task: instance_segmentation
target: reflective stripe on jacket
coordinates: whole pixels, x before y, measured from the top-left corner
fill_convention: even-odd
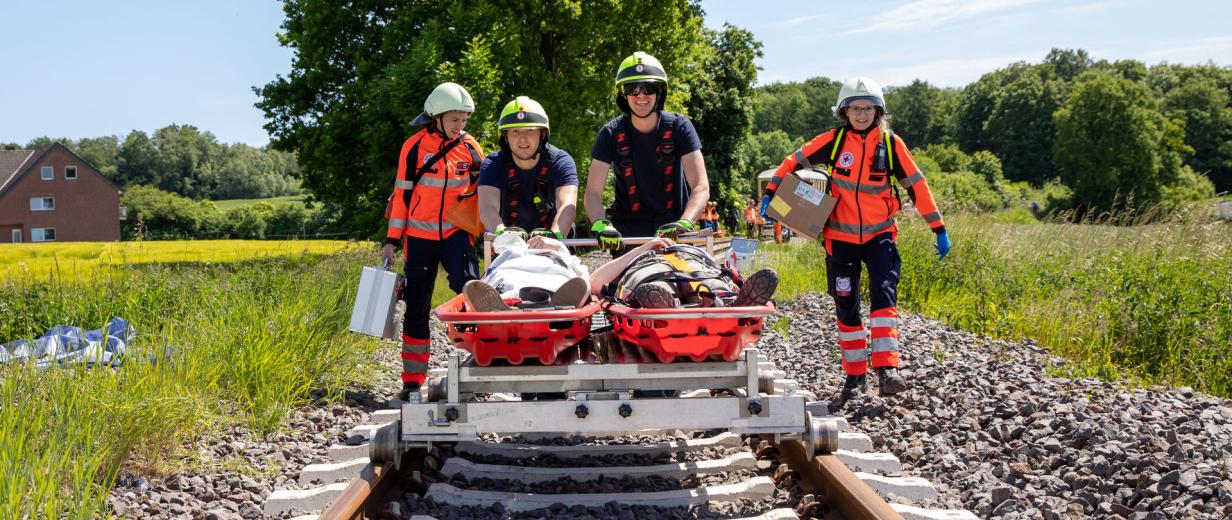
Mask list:
[[[833,150],[834,141],[839,135],[839,129],[830,130],[819,135],[784,159],[770,181],[767,190],[776,190],[787,173],[817,165],[828,165],[832,159],[830,192],[837,198],[837,204],[823,231],[823,238],[861,244],[886,231],[897,233],[895,217],[901,209],[889,176],[893,175],[896,182],[907,191],[920,214],[936,233],[943,229],[942,218],[925,180],[907,147],[897,135],[893,137],[892,161],[885,171],[873,172],[875,150],[887,134],[876,128],[862,134],[846,127],[840,150]]]
[[[466,144],[479,151],[479,144],[469,135],[463,136],[464,141],[448,150],[446,157],[438,161],[416,182],[414,176],[419,167],[430,161],[436,153],[451,141],[424,128],[405,141],[400,151],[397,175],[390,204],[387,238],[399,241],[405,236],[434,240],[442,240],[461,229],[444,220],[445,213],[454,205],[459,203],[459,196],[473,190],[472,181],[469,170],[474,159]],[[407,164],[408,155],[414,149],[416,154],[411,165]],[[411,190],[409,201],[405,196],[407,188]]]

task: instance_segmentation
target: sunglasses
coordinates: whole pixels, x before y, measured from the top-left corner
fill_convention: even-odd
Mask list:
[[[622,86],[622,90],[625,96],[648,95],[657,95],[659,92],[659,88],[657,84],[650,82],[636,82],[634,83],[627,83]]]

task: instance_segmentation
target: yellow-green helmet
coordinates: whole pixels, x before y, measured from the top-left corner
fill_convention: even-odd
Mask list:
[[[507,104],[502,111],[498,123],[498,130],[500,134],[499,141],[500,148],[508,150],[509,146],[506,136],[506,130],[517,128],[542,128],[543,132],[540,140],[539,151],[543,151],[549,138],[550,130],[549,119],[545,109],[537,102],[526,96],[519,96]]]
[[[615,86],[619,87],[623,84],[628,82],[653,81],[668,82],[668,78],[664,68],[656,58],[644,52],[638,51],[629,56],[620,64],[615,80]]]
[[[618,68],[614,84],[617,105],[627,114],[632,113],[621,90],[621,85],[626,83],[645,82],[652,82],[663,83],[656,104],[656,110],[662,110],[667,93],[668,79],[665,69],[656,58],[644,52],[638,51],[624,59]]]
[[[498,123],[498,130],[502,131],[513,128],[532,127],[542,128],[546,131],[550,128],[548,115],[541,104],[526,96],[519,96],[506,104],[501,113]]]

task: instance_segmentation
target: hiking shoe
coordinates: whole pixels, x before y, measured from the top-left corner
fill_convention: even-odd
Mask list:
[[[745,280],[740,294],[735,302],[735,306],[760,306],[765,304],[770,300],[777,288],[779,278],[773,269],[763,269],[755,273]]]
[[[860,398],[868,392],[867,378],[865,374],[859,375],[847,375],[840,394],[840,402],[846,403],[848,400]]]
[[[632,299],[643,308],[671,308],[676,307],[676,301],[674,292],[672,288],[668,283],[661,281],[656,281],[641,284],[632,291]]]
[[[410,402],[410,398],[412,394],[418,394],[421,386],[419,383],[411,382],[405,382],[399,394],[399,399],[405,402]]]
[[[465,285],[463,291],[464,299],[472,311],[479,312],[486,312],[507,311],[512,310],[504,302],[499,292],[493,287],[487,283],[480,280],[470,280]]]
[[[589,301],[591,294],[591,288],[588,281],[585,278],[577,277],[568,280],[559,287],[551,297],[551,304],[555,307],[566,307],[579,308],[583,306]]]
[[[885,396],[897,394],[906,390],[907,386],[905,380],[898,372],[897,368],[893,367],[879,367],[877,369],[879,384],[879,391],[880,395]]]

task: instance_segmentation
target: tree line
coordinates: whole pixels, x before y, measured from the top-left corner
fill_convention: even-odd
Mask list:
[[[296,152],[305,188],[352,229],[383,234],[382,210],[392,187],[401,142],[418,130],[409,124],[422,109],[424,98],[439,82],[453,81],[465,86],[478,103],[466,129],[490,152],[497,144],[496,122],[502,105],[519,95],[527,95],[544,105],[551,119],[551,140],[576,158],[583,186],[593,140],[601,125],[620,113],[615,103],[614,77],[618,63],[638,49],[656,56],[666,67],[670,81],[666,109],[690,116],[701,137],[714,197],[726,203],[746,197],[752,185],[741,149],[748,133],[760,45],[747,30],[729,26],[716,30],[705,29],[700,3],[648,0],[509,3],[492,0],[451,0],[390,4],[379,2],[347,5],[291,0],[284,2],[286,17],[279,40],[294,51],[291,71],[256,89],[274,148]]]
[[[887,88],[886,96],[893,130],[915,149],[945,154],[940,147],[953,147],[966,155],[988,150],[1001,162],[1005,180],[1041,188],[1057,182],[1070,192],[1054,201],[1056,209],[1100,210],[1157,204],[1172,205],[1232,190],[1232,68],[1210,64],[1191,66],[1164,63],[1151,66],[1132,60],[1094,60],[1083,50],[1054,49],[1039,63],[1017,62],[995,71],[962,88],[938,88],[918,79],[907,86]],[[830,110],[841,83],[821,76],[806,81],[768,85],[756,89],[752,133],[747,146],[748,161],[758,167],[770,167],[809,138],[836,124]]]
[[[24,148],[33,149],[55,142],[63,144],[109,179],[125,189],[138,186],[148,186],[197,200],[216,200],[276,197],[301,193],[298,166],[293,153],[269,148],[257,148],[242,143],[230,144],[220,143],[213,134],[190,125],[172,125],[158,129],[151,134],[135,129],[122,139],[116,135],[81,139],[41,137],[31,140]]]

